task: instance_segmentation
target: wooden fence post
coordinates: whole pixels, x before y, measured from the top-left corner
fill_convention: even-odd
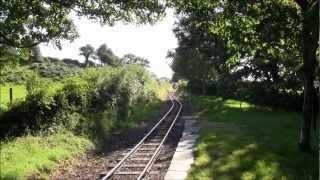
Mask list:
[[[1,83],[0,85],[0,112],[1,110],[1,106],[2,94]]]
[[[13,89],[11,88],[10,87],[9,91],[10,105],[12,105],[13,101]]]

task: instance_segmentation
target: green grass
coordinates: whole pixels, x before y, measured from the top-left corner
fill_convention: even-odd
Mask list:
[[[54,168],[61,160],[65,160],[77,154],[82,153],[91,145],[90,141],[84,138],[75,136],[71,134],[66,133],[64,134],[59,134],[42,137],[37,135],[37,137],[29,135],[15,139],[15,140],[2,144],[1,151],[1,164],[0,168],[1,172],[1,179],[25,179],[25,178],[33,175],[37,175],[37,177],[47,178],[47,176],[52,168]]]
[[[141,124],[141,122],[149,120],[153,118],[159,111],[160,108],[161,110],[161,104],[162,106],[163,102],[159,100],[155,100],[155,101],[147,105],[141,104],[136,105],[134,109],[126,122],[125,127],[130,128],[137,126],[139,124]]]
[[[6,85],[1,85],[0,88],[1,93],[0,96],[0,108],[3,109],[7,109],[9,105],[10,101],[9,90],[11,87],[13,90],[13,103],[15,103],[18,101],[23,101],[25,98],[27,93],[25,85],[16,85],[8,84]]]
[[[20,101],[24,101],[27,95],[27,92],[26,85],[22,84],[16,85],[18,84],[7,84],[5,85],[0,85],[0,92],[1,90],[0,99],[0,109],[3,110],[8,110],[6,109],[10,108],[10,102],[9,89],[12,88],[13,90],[13,102],[11,103],[16,103]],[[59,82],[50,82],[48,87],[47,90],[49,93],[53,93],[59,89],[63,87],[63,83]]]
[[[267,180],[280,179],[298,179],[296,180],[318,179],[318,153],[303,153],[299,151],[297,144],[299,136],[299,128],[301,117],[300,113],[288,112],[274,112],[269,109],[259,109],[247,103],[242,103],[242,107],[240,110],[240,102],[233,100],[222,100],[221,98],[200,96],[191,98],[195,110],[202,113],[199,124],[201,128],[195,155],[196,156],[195,163],[188,175],[188,179],[214,180],[227,179],[263,179]],[[314,136],[313,145],[316,150],[315,136],[314,132]]]

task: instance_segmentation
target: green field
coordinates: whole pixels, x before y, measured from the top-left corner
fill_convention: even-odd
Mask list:
[[[12,88],[13,94],[13,103],[15,103],[18,101],[24,100],[26,96],[27,93],[25,85],[16,85],[9,84],[5,85],[1,85],[0,88],[1,93],[0,96],[0,108],[3,109],[7,109],[10,103],[9,89]]]
[[[255,108],[246,103],[242,105],[242,109],[240,109],[240,101],[226,101],[219,98],[202,96],[192,98],[193,105],[195,110],[202,113],[199,123],[201,127],[200,133],[200,137],[197,144],[195,164],[189,174],[188,179],[214,180],[227,179],[244,179],[248,180],[255,179],[295,179],[299,180],[310,179],[318,179],[318,157],[317,153],[310,154],[299,151],[297,144],[299,133],[299,128],[301,117],[300,113],[288,112],[273,112],[270,110],[263,110]],[[314,150],[316,148],[315,137],[314,139]]]
[[[0,108],[3,110],[5,110],[9,108],[10,106],[10,100],[9,89],[12,88],[13,96],[12,104],[25,100],[27,94],[27,90],[26,85],[22,84],[16,85],[18,84],[7,84],[5,85],[1,85],[0,88],[1,93],[0,94]],[[47,90],[49,93],[57,91],[58,89],[63,87],[63,83],[61,82],[51,82],[49,81]]]

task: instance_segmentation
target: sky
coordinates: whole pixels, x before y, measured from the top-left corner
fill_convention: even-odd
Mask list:
[[[117,56],[121,57],[125,54],[130,53],[146,58],[150,61],[150,70],[155,73],[159,77],[167,77],[169,78],[173,75],[170,67],[170,59],[166,59],[166,56],[169,49],[174,49],[177,45],[177,41],[172,31],[175,19],[174,18],[173,11],[168,11],[167,16],[162,20],[153,25],[136,25],[132,24],[126,25],[119,23],[114,26],[102,26],[98,23],[83,18],[73,17],[74,22],[77,27],[80,37],[72,42],[66,41],[62,41],[62,51],[50,44],[41,44],[40,48],[43,56],[47,56],[59,58],[69,58],[81,60],[83,61],[84,57],[79,55],[79,47],[89,44],[97,49],[100,45],[105,43]]]

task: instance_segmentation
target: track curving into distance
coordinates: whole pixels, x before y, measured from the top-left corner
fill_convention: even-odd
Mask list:
[[[151,171],[151,168],[155,162],[160,153],[162,148],[175,124],[180,115],[182,108],[182,103],[177,99],[173,93],[169,93],[169,97],[171,102],[171,106],[165,114],[153,127],[124,157],[109,171],[102,177],[102,180],[112,179],[119,180],[125,179],[128,180],[135,179],[139,180],[144,179],[147,175],[156,174],[157,172]]]

